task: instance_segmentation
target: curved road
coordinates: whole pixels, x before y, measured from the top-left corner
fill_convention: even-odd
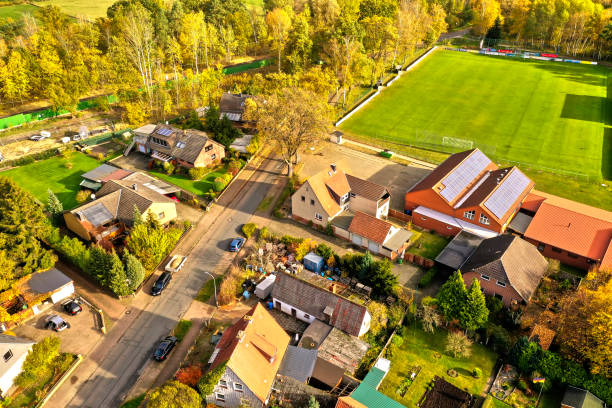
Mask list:
[[[233,256],[226,251],[229,240],[238,234],[242,225],[248,221],[271,186],[276,182],[283,167],[278,160],[266,158],[258,168],[251,168],[252,176],[245,180],[237,180],[213,208],[201,220],[199,224],[181,244],[183,253],[187,253],[190,246],[194,245],[182,270],[175,275],[168,288],[158,297],[153,298],[141,292],[134,301],[126,314],[86,360],[50,402],[49,406],[85,407],[98,408],[119,406],[127,392],[138,377],[143,367],[151,361],[151,354],[160,338],[169,333],[186,310],[201,287],[210,278],[203,272],[224,271]]]

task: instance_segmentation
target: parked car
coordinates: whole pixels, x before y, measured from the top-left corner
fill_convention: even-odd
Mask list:
[[[65,312],[73,316],[79,314],[82,310],[82,308],[80,304],[75,300],[71,299],[63,304],[63,308]]]
[[[46,323],[45,327],[48,329],[51,329],[57,332],[63,331],[64,330],[68,328],[70,328],[70,324],[63,319],[63,318],[58,315],[51,315],[46,319]]]
[[[45,139],[46,138],[41,135],[34,135],[29,138],[29,139],[33,141],[40,141]]]
[[[170,281],[172,277],[172,275],[170,272],[164,271],[158,278],[155,282],[153,286],[151,291],[151,295],[156,296],[160,295],[162,291],[163,291]]]
[[[229,246],[229,251],[232,252],[238,252],[241,248],[243,245],[245,241],[245,239],[241,237],[237,237],[239,238],[234,238],[231,242]]]
[[[166,358],[176,345],[178,341],[177,337],[171,336],[167,336],[160,342],[156,349],[154,353],[154,359],[158,361],[162,361],[166,359]]]

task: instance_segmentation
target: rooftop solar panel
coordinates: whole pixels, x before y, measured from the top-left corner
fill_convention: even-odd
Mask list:
[[[170,136],[172,134],[172,130],[167,128],[160,128],[156,133],[163,136]]]
[[[515,168],[514,170],[501,181],[501,184],[484,203],[484,206],[492,212],[497,218],[501,219],[520,195],[530,183],[530,179],[525,176],[522,172]]]
[[[114,218],[112,215],[104,205],[99,203],[80,211],[80,212],[84,218],[88,221],[95,227],[102,225]]]
[[[477,150],[467,158],[452,172],[443,180],[441,184],[444,185],[444,189],[439,193],[449,202],[453,201],[458,195],[462,191],[486,168],[491,162],[480,150]]]

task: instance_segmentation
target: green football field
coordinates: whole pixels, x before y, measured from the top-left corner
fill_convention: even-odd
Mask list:
[[[542,170],[555,169],[588,175],[590,181],[612,178],[612,133],[608,127],[611,117],[607,91],[608,77],[612,71],[600,66],[496,57],[438,49],[342,124],[341,129],[363,141],[401,147],[411,145],[447,152],[465,150],[466,141],[471,141],[494,159],[527,168]]]
[[[17,4],[15,5],[9,5],[0,7],[0,18],[10,18],[17,21],[22,19],[23,14],[28,13],[34,15],[40,8],[36,6],[28,4]]]

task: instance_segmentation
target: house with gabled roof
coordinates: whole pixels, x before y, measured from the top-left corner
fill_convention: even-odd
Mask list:
[[[268,404],[272,386],[289,344],[289,336],[270,314],[258,303],[238,321],[233,325],[225,330],[210,359],[208,371],[214,370],[218,367],[225,365],[224,373],[214,388],[213,394],[207,396],[207,402],[222,407],[238,407],[245,403],[253,407],[262,407]]]
[[[168,162],[186,167],[206,167],[219,164],[225,156],[225,146],[209,138],[205,132],[192,129],[185,130],[162,124],[157,125],[146,125],[134,130],[134,141],[138,152],[150,155],[154,159],[163,162]]]
[[[67,227],[84,240],[98,242],[104,239],[111,240],[133,224],[135,206],[146,219],[149,213],[154,214],[161,223],[165,224],[176,218],[177,214],[175,201],[163,194],[168,185],[142,173],[137,172],[121,180],[111,180],[105,183],[96,194],[94,200],[64,213],[64,219]]]
[[[506,307],[515,304],[527,304],[536,290],[548,267],[548,262],[532,244],[514,235],[504,234],[492,238],[484,239],[475,250],[460,267],[466,285],[470,285],[473,279],[479,279],[482,290],[488,295],[498,297]]]
[[[81,175],[83,179],[79,186],[95,191],[99,190],[105,182],[112,180],[120,180],[132,174],[134,172],[123,169],[105,163],[90,171]]]
[[[16,377],[21,373],[23,365],[29,352],[36,343],[28,339],[4,334],[0,334],[0,354],[4,356],[0,363],[0,395],[6,396],[11,388]]]
[[[348,230],[350,234],[350,239],[353,244],[363,247],[375,254],[379,254],[387,257],[393,260],[398,257],[403,258],[405,251],[408,247],[412,232],[394,225],[388,222],[362,212],[356,212],[351,221]]]
[[[603,268],[612,268],[612,212],[597,208],[539,191],[535,190],[525,198],[521,211],[524,221],[520,227],[515,228],[516,232],[522,234],[526,240],[534,244],[544,256],[557,259],[566,264],[587,270],[595,266]]]
[[[443,235],[453,236],[463,229],[488,238],[505,231],[509,223],[520,208],[522,202],[533,188],[534,183],[516,167],[500,168],[477,148],[452,155],[429,174],[414,185],[405,195],[405,213],[412,215],[413,223],[427,229],[434,230]]]
[[[231,121],[235,126],[243,126],[250,123],[250,121],[245,120],[243,116],[245,112],[247,99],[251,98],[253,96],[241,93],[235,94],[228,92],[222,94],[219,103],[219,109],[220,119],[225,117]]]
[[[337,293],[340,284],[323,278],[310,272],[303,271],[298,274],[278,273],[271,296],[275,308],[300,320],[310,323],[317,319],[349,334],[355,336],[361,336],[369,330],[371,318],[366,306],[346,298]]]
[[[305,223],[310,222],[325,228],[333,219],[339,216],[345,211],[362,212],[377,218],[382,218],[388,215],[390,199],[390,194],[387,188],[372,182],[347,174],[336,165],[332,164],[327,168],[314,175],[304,182],[292,196],[292,218]]]

